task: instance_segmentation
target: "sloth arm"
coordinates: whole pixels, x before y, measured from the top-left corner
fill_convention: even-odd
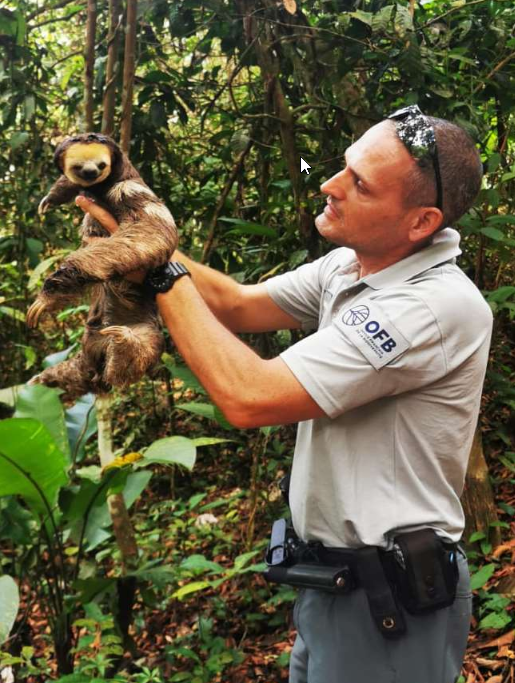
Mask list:
[[[179,251],[175,251],[174,259],[183,263],[190,271],[198,291],[214,315],[232,332],[260,332],[284,329],[297,329],[301,327],[300,322],[280,308],[269,295],[264,284],[250,285],[242,285],[226,275],[192,260]],[[100,206],[91,202],[90,198],[79,196],[76,200],[76,204],[101,224],[111,234],[110,243],[119,229],[117,221],[110,213]],[[125,278],[137,283],[143,282],[145,275],[144,269],[128,273]]]
[[[45,288],[48,293],[83,288],[85,283],[97,281],[106,281],[117,277],[121,277],[139,270],[147,270],[165,263],[171,256],[177,243],[177,231],[171,214],[166,211],[167,217],[151,216],[141,209],[137,211],[131,211],[126,221],[122,221],[117,232],[108,239],[95,241],[90,243],[66,257],[59,269],[46,279]]]
[[[40,210],[43,211],[50,206],[56,206],[68,203],[72,201],[82,189],[79,185],[71,182],[67,179],[65,175],[61,175],[51,188],[47,195],[43,199],[40,204]]]

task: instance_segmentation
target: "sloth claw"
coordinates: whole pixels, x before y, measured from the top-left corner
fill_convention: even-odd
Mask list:
[[[41,200],[41,201],[38,206],[38,213],[39,215],[43,215],[48,209],[50,205],[50,203],[48,200],[48,195]]]
[[[29,308],[27,313],[26,318],[27,325],[31,328],[37,327],[39,320],[41,316],[46,310],[46,306],[43,302],[36,300]]]

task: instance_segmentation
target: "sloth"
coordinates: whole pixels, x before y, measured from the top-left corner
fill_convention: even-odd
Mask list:
[[[118,222],[119,228],[113,236],[87,213],[80,228],[82,243],[80,248],[65,258],[60,267],[45,280],[42,290],[27,312],[28,327],[36,327],[42,314],[51,313],[75,302],[87,292],[91,291],[91,303],[79,352],[71,358],[45,370],[33,378],[30,383],[62,388],[62,400],[69,402],[86,393],[105,394],[113,387],[124,388],[140,379],[154,368],[160,359],[164,344],[155,301],[142,286],[126,280],[124,276],[133,271],[151,269],[168,261],[176,247],[178,239],[174,219],[164,204],[144,182],[126,156],[112,139],[104,135],[88,133],[66,138],[55,150],[54,161],[62,174],[39,204],[38,211],[42,215],[52,207],[72,202],[78,194],[84,194],[109,211]]]

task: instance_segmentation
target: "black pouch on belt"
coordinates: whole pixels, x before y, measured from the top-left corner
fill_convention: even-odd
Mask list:
[[[425,529],[395,536],[393,549],[395,581],[402,604],[410,614],[422,614],[449,606],[454,602],[458,577],[458,571],[455,545],[445,546],[432,529]]]

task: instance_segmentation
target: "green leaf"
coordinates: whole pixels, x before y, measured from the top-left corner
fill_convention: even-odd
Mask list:
[[[9,139],[9,143],[10,147],[14,150],[19,148],[26,144],[29,139],[29,133],[25,132],[14,132]]]
[[[33,290],[39,283],[42,275],[50,269],[53,265],[55,263],[63,258],[63,253],[59,253],[52,256],[39,263],[34,270],[31,275],[28,282],[28,289]]]
[[[357,11],[349,13],[349,16],[356,19],[369,26],[373,25],[372,24],[373,18],[374,15],[370,12],[359,10],[355,10]]]
[[[48,429],[61,452],[70,460],[70,449],[63,408],[56,390],[42,385],[26,385],[19,393],[16,404],[15,418],[32,418],[39,421]]]
[[[0,576],[0,646],[7,639],[16,619],[19,607],[19,593],[17,584],[9,575]]]
[[[213,437],[197,437],[199,438],[192,439],[192,441],[196,447],[215,445],[221,443],[226,443],[232,441],[228,439],[217,438]]]
[[[43,368],[52,367],[63,361],[67,359],[70,354],[72,353],[76,346],[74,345],[62,351],[51,354],[45,357],[43,361]]]
[[[233,430],[234,428],[225,418],[219,409],[215,406],[211,404],[192,402],[192,403],[176,405],[176,409],[184,410],[191,413],[214,420],[220,424],[223,428]]]
[[[472,575],[471,580],[471,590],[477,590],[485,585],[491,577],[496,569],[496,565],[493,564],[489,564],[484,566],[477,572]]]
[[[25,418],[10,418],[0,422],[0,496],[11,495],[21,495],[36,512],[46,518],[48,511],[45,502],[52,508],[56,504],[58,491],[67,481],[66,469],[67,462],[52,436],[45,426],[36,420]]]
[[[515,295],[515,286],[504,286],[485,294],[488,301],[504,302]]]
[[[171,465],[176,464],[181,465],[192,471],[196,458],[196,448],[192,440],[181,436],[173,436],[158,440],[151,444],[145,452],[143,456],[145,461]]]
[[[408,8],[405,6],[397,3],[396,8],[396,12],[394,22],[394,27],[395,31],[401,38],[405,36],[408,31],[413,29],[413,19]]]
[[[180,600],[188,595],[201,591],[211,586],[210,582],[206,581],[199,581],[195,582],[192,582],[180,588],[172,594],[172,597],[176,598]]]
[[[499,241],[504,241],[505,237],[504,233],[496,228],[490,227],[486,227],[479,230],[482,234],[494,240]]]
[[[480,540],[482,540],[486,538],[486,534],[484,532],[478,531],[471,534],[471,535],[468,542],[471,544]]]
[[[74,405],[65,411],[65,419],[71,455],[75,457],[76,461],[81,461],[84,455],[86,443],[91,436],[97,432],[98,428],[95,404],[95,398],[93,394],[86,394],[78,399]]]
[[[8,388],[0,389],[0,402],[10,406],[14,407],[19,393],[26,385],[22,384],[20,385],[14,385]]]
[[[492,629],[501,630],[505,628],[511,621],[511,617],[505,611],[500,613],[490,613],[480,621],[479,626],[480,630]]]
[[[140,496],[141,494],[146,488],[152,476],[152,471],[141,471],[139,472],[132,472],[127,476],[127,480],[123,491],[123,495],[126,506],[128,510]]]
[[[0,305],[0,314],[13,318],[13,319],[23,323],[25,322],[25,314],[18,310],[8,306]]]
[[[237,227],[225,233],[226,235],[235,234],[245,234],[267,236],[275,239],[279,236],[276,230],[270,227],[235,218],[224,217],[220,217],[219,220],[237,225]]]
[[[387,5],[373,15],[371,25],[374,33],[379,32],[385,32],[392,15],[394,9],[394,5]]]
[[[223,567],[217,563],[209,560],[203,555],[195,554],[190,556],[181,562],[180,567],[182,569],[196,571],[206,571],[218,573],[223,571]]]
[[[183,365],[176,365],[172,357],[168,354],[163,354],[161,359],[167,369],[172,377],[180,379],[183,382],[185,390],[187,388],[191,389],[197,393],[206,394],[205,390],[191,370],[187,367]]]

